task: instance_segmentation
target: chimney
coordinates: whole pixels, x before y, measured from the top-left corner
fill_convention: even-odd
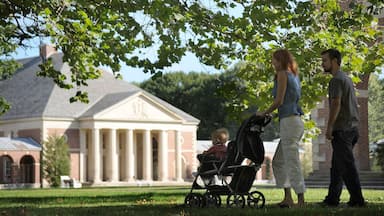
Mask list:
[[[57,52],[55,47],[52,45],[46,44],[44,44],[40,46],[40,56],[43,60],[47,60],[51,55]]]

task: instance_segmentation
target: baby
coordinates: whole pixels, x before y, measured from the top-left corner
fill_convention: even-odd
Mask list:
[[[211,155],[220,160],[222,160],[225,158],[227,149],[226,145],[225,145],[229,138],[229,133],[227,129],[225,128],[220,128],[216,130],[211,134],[212,142],[212,146],[207,150],[202,153],[202,155]]]

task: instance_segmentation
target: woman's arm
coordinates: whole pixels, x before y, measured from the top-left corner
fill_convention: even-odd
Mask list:
[[[263,112],[262,112],[258,115],[263,115],[261,116],[267,115],[274,111],[276,109],[283,103],[286,90],[287,86],[287,72],[283,71],[279,71],[278,73],[277,71],[277,94],[273,102],[268,109]]]

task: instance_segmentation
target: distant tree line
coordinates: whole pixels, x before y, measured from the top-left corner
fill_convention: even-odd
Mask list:
[[[381,79],[375,74],[371,74],[369,82],[368,93],[369,96],[368,101],[368,118],[369,134],[369,138],[370,142],[375,142],[381,139],[384,139],[384,123],[383,125],[384,119],[384,80],[382,77]]]
[[[233,75],[235,69],[233,69],[221,74],[215,74],[192,72],[187,73],[181,72],[166,73],[160,76],[145,81],[139,84],[141,88],[158,97],[200,120],[200,122],[197,133],[197,138],[200,140],[210,139],[210,135],[212,131],[220,127],[226,127],[230,132],[231,139],[234,139],[238,128],[242,120],[255,113],[257,109],[256,107],[249,107],[247,111],[236,114],[232,112],[233,108],[226,97],[223,94],[224,91],[241,91],[241,81],[236,82],[237,77]],[[274,123],[266,128],[264,135],[264,140],[274,140],[277,136],[277,131]]]
[[[368,93],[369,97],[368,98],[368,122],[369,136],[370,144],[376,143],[380,140],[384,139],[384,123],[383,125],[384,117],[384,79],[379,77],[375,74],[371,74],[369,82]],[[370,153],[373,158],[373,166],[378,165],[384,172],[384,144],[380,144]]]

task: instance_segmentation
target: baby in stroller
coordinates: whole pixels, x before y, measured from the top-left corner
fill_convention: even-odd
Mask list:
[[[227,129],[225,128],[220,128],[211,133],[212,145],[209,149],[205,151],[201,154],[197,155],[198,160],[202,163],[202,160],[210,158],[211,159],[222,160],[225,158],[227,149],[226,144],[229,138],[229,133]]]
[[[251,191],[258,169],[259,170],[264,159],[264,146],[260,136],[265,126],[272,120],[268,117],[261,117],[254,115],[243,121],[237,132],[235,140],[230,141],[225,145],[224,143],[228,141],[229,136],[227,130],[219,129],[212,134],[212,140],[213,146],[202,154],[198,155],[200,165],[198,169],[190,191],[186,196],[183,203],[188,207],[207,207],[212,206],[219,207],[221,204],[221,196],[226,196],[227,207],[243,207],[247,205],[254,208],[263,208],[265,203],[264,195],[258,190]],[[249,159],[252,163],[241,164],[245,159]],[[203,193],[196,192],[203,189]]]
[[[212,145],[210,148],[202,153],[197,155],[197,159],[198,159],[201,165],[199,168],[199,172],[201,173],[208,170],[217,170],[224,161],[227,153],[227,148],[226,144],[229,139],[229,131],[225,128],[219,128],[211,133]],[[220,183],[217,175],[211,175],[207,174],[209,175],[202,176],[204,181],[208,184],[216,184]]]

